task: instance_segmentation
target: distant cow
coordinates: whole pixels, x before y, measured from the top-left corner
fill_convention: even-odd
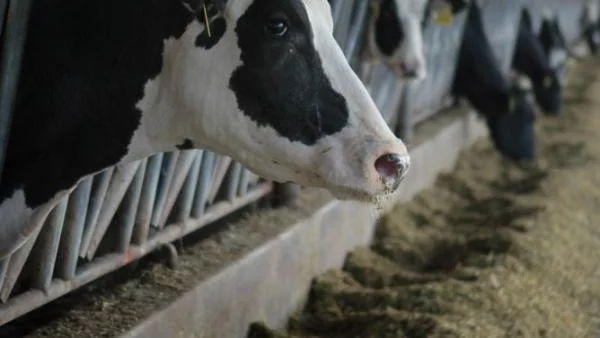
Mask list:
[[[330,7],[326,0],[112,0],[92,1],[70,0],[37,0],[33,3],[5,168],[0,190],[0,258],[5,257],[19,247],[51,209],[85,175],[92,174],[112,165],[138,160],[155,153],[181,149],[202,148],[232,157],[262,177],[281,182],[292,181],[302,185],[326,188],[340,199],[369,200],[395,191],[410,165],[406,147],[389,129],[366,89],[349,65],[333,36],[333,25]]]
[[[514,160],[527,160],[534,158],[534,133],[533,129],[535,117],[530,97],[528,85],[524,84],[525,80],[516,76],[509,81],[503,74],[484,31],[480,9],[476,4],[471,4],[467,17],[464,32],[459,51],[457,66],[452,87],[452,93],[454,97],[467,99],[474,108],[485,117],[492,138],[497,149],[506,156]]]
[[[562,96],[562,87],[556,69],[552,68],[539,38],[535,34],[533,30],[530,16],[526,9],[522,9],[515,48],[512,61],[512,68],[518,72],[528,76],[532,83],[536,101],[544,111],[549,114],[558,114],[561,108]]]
[[[454,14],[462,10],[470,0],[370,0],[371,4],[367,30],[367,52],[369,57],[382,62],[391,68],[398,77],[405,79],[423,79],[426,75],[426,63],[424,55],[423,36],[422,32],[424,24],[434,13],[438,16],[443,15]]]
[[[592,54],[596,54],[600,46],[600,10],[599,5],[597,0],[589,0],[583,10],[582,17],[583,36]]]
[[[564,81],[564,76],[567,58],[568,56],[568,47],[564,36],[560,27],[557,14],[547,10],[543,14],[540,31],[538,36],[545,54],[548,58],[550,65],[557,73],[561,85]]]

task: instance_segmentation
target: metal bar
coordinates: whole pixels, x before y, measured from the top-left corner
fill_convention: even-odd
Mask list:
[[[342,0],[336,0],[331,6],[332,16],[334,23],[336,23],[339,21],[342,11],[342,4],[345,2]]]
[[[74,277],[77,263],[79,250],[82,238],[88,206],[88,202],[91,194],[93,178],[89,176],[80,183],[69,197],[69,201],[67,209],[66,218],[58,254],[56,268],[56,278],[70,279]]]
[[[173,175],[169,189],[166,195],[165,203],[162,209],[161,216],[159,220],[159,224],[161,228],[165,225],[178,197],[181,190],[196,156],[195,151],[191,150],[181,152],[175,167],[176,169]]]
[[[224,179],[227,173],[232,162],[231,158],[225,156],[221,156],[218,166],[216,166],[212,181],[211,190],[209,196],[208,194],[208,199],[209,203],[213,203],[222,185]]]
[[[65,215],[67,210],[68,199],[66,195],[58,206],[53,209],[42,228],[40,235],[32,253],[36,257],[32,264],[35,269],[30,287],[46,291],[51,283],[58,251],[61,234],[65,219]]]
[[[13,118],[13,110],[17,89],[27,31],[27,26],[32,0],[14,0],[9,3],[2,49],[2,59],[0,62],[0,74],[2,74],[0,85],[0,177],[1,179],[10,132],[10,128]],[[4,4],[3,11],[5,10],[7,4]]]
[[[367,21],[367,13],[369,2],[363,0],[358,2],[355,18],[357,18],[356,22],[351,22],[348,35],[348,40],[344,49],[344,53],[346,57],[350,62],[351,65],[355,62],[353,62],[359,55],[361,44],[363,43],[363,39],[361,39],[365,34],[365,25]]]
[[[240,176],[240,182],[238,186],[238,190],[237,192],[238,196],[246,194],[248,190],[250,179],[250,174],[249,170],[244,168],[241,173]]]
[[[202,167],[198,183],[196,200],[192,209],[192,218],[201,218],[203,214],[206,207],[206,203],[207,199],[210,189],[210,184],[212,180],[212,174],[214,170],[214,166],[217,155],[211,152],[204,151]]]
[[[5,259],[0,261],[0,288],[2,287],[6,274],[8,266],[9,261],[9,257]]]
[[[116,248],[117,252],[122,253],[126,252],[128,246],[131,241],[133,230],[134,227],[144,182],[147,164],[147,159],[141,160],[132,182],[123,200],[121,213],[117,223],[120,228],[117,229],[118,233],[116,241]]]
[[[227,200],[231,201],[235,199],[238,190],[238,186],[240,182],[240,176],[243,169],[242,165],[238,162],[234,162],[232,170],[231,178],[229,182],[227,193]]]
[[[163,157],[163,153],[158,153],[148,159],[146,174],[143,185],[142,194],[139,205],[136,220],[132,241],[134,244],[141,245],[146,241],[148,237],[150,224],[157,191],[157,185],[159,180]]]
[[[100,214],[98,218],[98,222],[88,248],[86,255],[88,259],[92,259],[94,256],[118,208],[136,173],[139,166],[139,161],[129,163],[120,165],[117,166],[108,189],[107,198],[103,206]]]
[[[38,225],[27,241],[23,244],[21,248],[11,255],[8,261],[8,265],[4,282],[0,291],[0,301],[4,303],[8,300],[25,264],[38,237],[42,228],[43,227]]]
[[[85,225],[79,253],[80,257],[84,258],[89,245],[95,230],[97,222],[106,194],[114,168],[115,167],[110,167],[99,174],[94,176],[94,185],[92,189],[93,194],[88,207],[88,213],[85,218]]]
[[[202,164],[203,152],[202,150],[196,150],[194,154],[194,161],[190,170],[187,180],[184,185],[180,205],[178,212],[177,221],[182,221],[190,217],[194,201],[194,197],[197,190],[201,167]]]
[[[257,184],[259,182],[260,178],[259,176],[251,172],[249,172],[249,180],[251,185]]]
[[[399,112],[400,117],[399,122],[397,133],[399,138],[406,142],[410,141],[412,137],[412,116],[410,100],[411,87],[411,83],[405,83],[402,90],[402,98],[400,103]]]
[[[161,177],[157,190],[157,198],[152,215],[151,226],[159,228],[162,228],[161,223],[161,217],[171,185],[173,181],[180,152],[174,152],[165,154],[166,160],[166,169],[161,169]]]
[[[340,47],[344,50],[347,44],[348,38],[348,32],[351,22],[352,10],[355,0],[344,0],[340,2],[340,13],[335,22],[334,30],[333,34],[335,39],[338,43]]]
[[[154,238],[143,245],[131,247],[126,254],[111,254],[98,259],[78,271],[77,278],[68,281],[57,279],[53,280],[46,293],[36,290],[28,291],[13,298],[8,302],[0,306],[0,325],[3,325],[33,310],[78,288],[131,262],[144,256],[165,244],[171,242],[223,217],[228,214],[263,197],[271,192],[273,186],[269,183],[263,183],[245,196],[236,199],[233,203],[225,202],[217,203],[209,208],[202,219],[185,221],[184,226],[180,224],[170,225],[166,227]]]

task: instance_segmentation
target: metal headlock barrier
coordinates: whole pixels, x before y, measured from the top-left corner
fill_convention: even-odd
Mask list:
[[[200,149],[157,154],[136,162],[111,167],[97,174],[85,178],[48,216],[43,226],[14,254],[0,263],[0,326],[131,262],[271,193],[273,184],[261,179],[230,158]],[[330,0],[335,24],[334,34],[349,61],[366,85],[388,124],[404,138],[410,138],[414,125],[427,119],[448,105],[448,98],[466,14],[459,14],[450,27],[427,26],[424,33],[428,76],[423,82],[402,84],[385,66],[363,62],[362,56],[369,5],[368,0]],[[559,13],[561,26],[569,42],[576,41],[581,31],[579,20],[585,0],[562,1],[558,0],[481,0],[486,31],[504,72],[509,72],[520,9],[528,7],[537,26],[543,8],[550,7]],[[0,171],[7,142],[29,9],[33,0],[0,0],[0,30],[2,45],[0,59]]]

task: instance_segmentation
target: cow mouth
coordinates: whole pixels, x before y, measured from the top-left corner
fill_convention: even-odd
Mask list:
[[[404,63],[390,63],[389,66],[397,77],[406,80],[415,80],[419,78],[419,71],[415,69],[410,69],[406,67]]]
[[[335,198],[344,201],[354,201],[373,205],[378,206],[382,202],[387,200],[393,196],[395,191],[387,190],[378,191],[375,193],[366,191],[362,189],[356,187],[342,186],[338,186],[327,190],[331,191]]]

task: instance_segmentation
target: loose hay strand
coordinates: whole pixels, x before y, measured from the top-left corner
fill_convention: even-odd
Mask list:
[[[203,6],[203,12],[205,21],[205,25],[207,30],[207,33],[209,38],[212,37],[210,23],[208,16],[206,5],[205,3]]]

